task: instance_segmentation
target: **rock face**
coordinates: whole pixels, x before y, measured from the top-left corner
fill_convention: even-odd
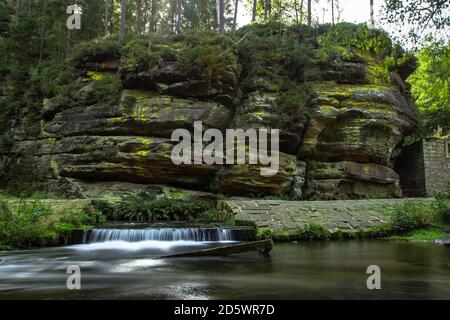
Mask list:
[[[142,64],[130,65],[130,49],[121,56],[94,57],[78,67],[84,76],[82,84],[77,92],[44,100],[39,115],[25,108],[16,120],[11,122],[2,135],[10,139],[10,144],[0,144],[0,158],[7,183],[31,180],[46,191],[61,192],[74,197],[98,197],[114,189],[118,193],[133,190],[156,190],[167,194],[167,188],[194,197],[208,197],[211,193],[242,196],[276,195],[299,199],[328,199],[370,196],[402,196],[398,177],[393,167],[404,137],[414,131],[417,122],[410,96],[397,84],[374,85],[369,79],[369,70],[373,62],[360,59],[348,62],[329,61],[315,65],[318,76],[309,81],[310,98],[306,102],[295,90],[304,83],[281,74],[266,66],[271,72],[261,73],[255,64],[240,60],[238,52],[225,50],[231,56],[225,65],[204,73],[183,69],[177,61],[182,57],[161,58],[157,65]],[[192,133],[194,121],[202,121],[204,130],[216,128],[223,132],[228,128],[280,129],[280,171],[274,176],[262,177],[259,165],[175,165],[170,158],[175,142],[170,140],[174,129],[185,129]],[[102,86],[108,79],[115,85],[105,94],[100,94]],[[290,87],[287,91],[281,85],[287,81]],[[286,92],[291,92],[290,99],[286,98]]]
[[[307,194],[321,198],[332,198],[340,195],[351,194],[358,196],[379,194],[393,195],[398,197],[403,194],[399,186],[399,177],[392,169],[405,134],[414,130],[415,120],[414,110],[407,100],[398,90],[388,87],[368,85],[339,84],[335,82],[322,82],[314,84],[315,96],[312,117],[304,137],[303,143],[298,156],[308,159],[308,187]]]

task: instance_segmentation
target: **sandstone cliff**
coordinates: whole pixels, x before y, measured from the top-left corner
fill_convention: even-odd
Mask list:
[[[132,40],[122,49],[105,45],[106,40],[80,46],[68,64],[76,76],[73,84],[62,94],[45,97],[37,109],[24,105],[17,109],[3,126],[3,142],[0,148],[3,186],[12,185],[32,186],[74,197],[95,197],[107,194],[149,190],[177,197],[208,197],[209,193],[242,196],[278,195],[297,199],[327,199],[370,196],[401,196],[399,177],[393,168],[404,138],[415,130],[417,120],[413,104],[404,80],[411,72],[411,62],[394,50],[388,38],[381,32],[371,31],[365,37],[359,37],[360,27],[350,26],[345,32],[353,32],[354,38],[337,37],[329,30],[312,31],[301,28],[285,28],[269,26],[254,26],[240,30],[235,40],[212,35],[181,35]],[[280,172],[271,178],[259,175],[259,167],[250,165],[173,165],[170,156],[174,143],[170,141],[172,130],[179,128],[193,130],[193,121],[203,121],[204,128],[280,128]],[[385,52],[379,52],[363,42],[373,38],[383,42]],[[0,94],[6,95],[7,81],[5,77],[0,86]],[[386,65],[393,56],[396,63]]]

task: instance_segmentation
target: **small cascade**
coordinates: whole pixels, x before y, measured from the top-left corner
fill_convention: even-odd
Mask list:
[[[231,229],[215,228],[201,229],[203,228],[153,228],[149,229],[97,229],[84,231],[83,238],[83,244],[113,241],[140,242],[143,241],[184,241],[207,242],[233,241],[233,233]]]

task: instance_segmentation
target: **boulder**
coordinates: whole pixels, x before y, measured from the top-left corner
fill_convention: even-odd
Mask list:
[[[399,176],[390,168],[382,165],[370,163],[342,162],[308,162],[307,171],[308,188],[305,192],[307,198],[311,197],[328,198],[333,199],[337,198],[369,196],[401,197],[402,192],[399,186]]]
[[[352,161],[366,163],[374,163],[392,166],[393,161],[392,157],[405,136],[410,133],[417,124],[417,120],[412,104],[396,90],[388,87],[369,85],[358,85],[338,84],[334,82],[320,82],[313,86],[316,94],[311,119],[303,140],[303,146],[298,154],[300,158],[326,162],[341,161]]]
[[[164,184],[197,189],[206,189],[213,175],[219,168],[212,165],[175,165],[171,158],[172,143],[169,139],[129,136],[80,136],[63,138],[54,147],[54,162],[57,167],[58,174],[62,177],[67,177],[93,181],[106,181],[115,180],[151,184]]]
[[[273,176],[262,176],[260,170],[262,165],[252,165],[248,164],[238,165],[227,165],[221,168],[216,174],[210,188],[212,190],[222,194],[233,195],[294,195],[294,188],[298,193],[299,184],[301,184],[304,172],[301,167],[297,166],[297,161],[295,156],[290,155],[283,153],[279,153],[279,172]]]
[[[45,131],[54,136],[99,135],[136,135],[162,137],[170,138],[174,129],[192,129],[194,121],[202,121],[205,128],[216,128],[225,129],[231,120],[231,110],[217,103],[185,99],[179,99],[168,96],[161,96],[156,92],[132,90],[124,90],[122,93],[121,102],[117,104],[105,104],[99,103],[92,106],[72,108],[59,113],[49,122],[45,126]]]
[[[237,107],[231,126],[234,128],[240,128],[246,130],[251,128],[258,129],[262,128],[271,129],[280,129],[280,151],[289,154],[296,154],[301,143],[301,140],[304,133],[306,118],[302,121],[289,118],[284,115],[280,112],[280,107],[277,101],[278,94],[263,92],[265,93],[257,92],[252,93],[242,104]]]

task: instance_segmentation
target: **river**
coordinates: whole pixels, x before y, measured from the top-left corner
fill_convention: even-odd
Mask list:
[[[207,247],[212,244],[187,241],[148,241],[132,243],[117,241],[53,248],[47,248],[16,252],[0,252],[0,299],[361,299],[450,299],[450,248],[428,243],[393,242],[372,240],[305,243],[276,243],[269,257],[263,257],[255,252],[223,257],[179,258],[157,258],[165,254]],[[66,268],[71,265],[78,265],[81,269],[81,290],[67,290],[66,285]],[[367,277],[366,270],[369,265],[378,265],[381,269],[381,290],[368,290],[366,286]]]

